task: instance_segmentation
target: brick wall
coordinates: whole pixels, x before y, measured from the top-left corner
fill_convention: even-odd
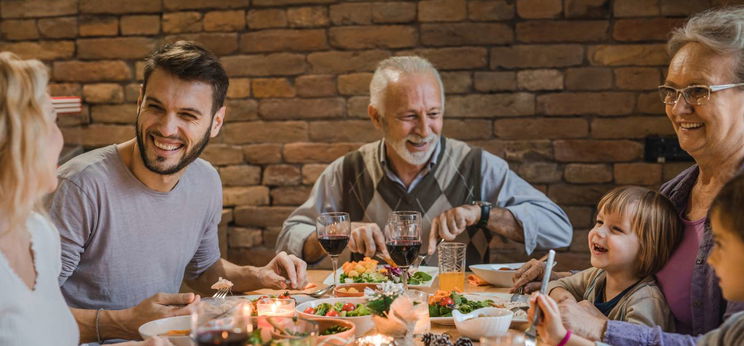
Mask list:
[[[220,136],[213,140],[202,156],[218,168],[224,183],[223,237],[229,244],[229,258],[242,263],[261,264],[269,258],[283,219],[305,199],[315,179],[328,163],[344,153],[379,137],[366,116],[368,82],[376,62],[392,55],[419,54],[428,58],[441,70],[448,96],[444,134],[485,148],[509,161],[513,170],[545,192],[566,210],[576,228],[573,245],[558,258],[564,266],[587,265],[586,237],[598,198],[614,185],[635,184],[655,187],[690,164],[642,162],[643,138],[649,134],[673,135],[654,87],[661,83],[668,58],[663,45],[668,32],[689,14],[720,4],[724,0],[523,0],[345,1],[323,0],[27,0],[1,0],[0,49],[13,51],[24,57],[43,59],[51,69],[51,94],[83,96],[85,108],[81,115],[60,117],[67,143],[81,144],[88,149],[132,138],[136,99],[146,54],[162,40],[195,39],[220,56],[231,79],[227,122]]]

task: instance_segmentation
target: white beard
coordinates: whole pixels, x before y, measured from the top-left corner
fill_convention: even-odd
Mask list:
[[[386,141],[390,143],[394,151],[404,160],[408,163],[416,166],[425,164],[430,158],[436,147],[436,143],[435,142],[439,140],[439,136],[433,133],[425,138],[415,135],[409,135],[398,141],[393,141],[386,138]],[[410,152],[406,146],[406,142],[410,140],[411,142],[418,143],[425,142],[430,143],[428,150],[424,152]]]

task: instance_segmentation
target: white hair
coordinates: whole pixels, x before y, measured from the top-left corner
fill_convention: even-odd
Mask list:
[[[692,16],[683,27],[678,28],[673,31],[667,46],[670,56],[674,56],[686,43],[695,42],[707,47],[720,55],[733,55],[736,60],[735,70],[732,72],[737,80],[731,82],[744,82],[744,6],[734,6],[730,7],[710,10]]]
[[[382,114],[384,114],[384,97],[386,88],[390,82],[399,80],[403,74],[420,73],[430,73],[434,76],[438,83],[440,88],[442,105],[442,114],[444,111],[445,97],[443,84],[439,73],[436,69],[427,59],[417,56],[398,56],[388,58],[380,62],[377,67],[370,83],[370,104]]]

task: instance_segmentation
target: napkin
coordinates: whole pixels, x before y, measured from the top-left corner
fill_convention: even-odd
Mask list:
[[[467,277],[468,282],[473,286],[482,286],[489,285],[489,283],[480,277],[474,274],[472,274]]]

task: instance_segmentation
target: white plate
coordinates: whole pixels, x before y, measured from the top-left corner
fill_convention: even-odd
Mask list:
[[[489,292],[478,292],[480,293],[468,294],[463,294],[468,300],[481,301],[491,299],[496,303],[503,302],[509,302],[512,295],[507,293]],[[453,326],[455,325],[453,317],[430,317],[431,322],[436,324],[449,326]],[[513,318],[511,323],[526,323],[528,319],[524,318]],[[526,298],[530,297],[525,295]]]
[[[525,263],[506,263],[502,264],[485,264],[471,265],[470,268],[475,274],[496,287],[511,287],[513,283],[512,279],[517,269],[518,269]],[[509,268],[509,270],[498,270],[501,268]]]
[[[142,338],[144,339],[166,333],[171,330],[191,330],[191,317],[189,314],[184,316],[170,317],[151,321],[139,326],[138,331]],[[170,336],[166,338],[176,346],[189,346],[193,345],[190,336]]]
[[[409,287],[431,287],[433,283],[438,275],[438,267],[428,266],[419,266],[418,271],[420,271],[429,274],[433,278],[429,281],[427,281],[420,285],[409,285]],[[334,283],[333,277],[330,273],[323,282],[323,284],[330,285]],[[343,269],[339,268],[336,272],[336,275],[339,276],[343,273]]]

